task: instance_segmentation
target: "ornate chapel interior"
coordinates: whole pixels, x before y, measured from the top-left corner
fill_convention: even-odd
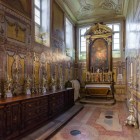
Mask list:
[[[140,27],[140,0],[11,0],[0,0],[0,140],[77,140],[81,139],[92,140],[119,140],[140,140],[139,130],[140,120]]]

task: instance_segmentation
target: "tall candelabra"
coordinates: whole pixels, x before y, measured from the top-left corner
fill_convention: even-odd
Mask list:
[[[135,101],[134,102],[132,91],[132,85],[133,87],[132,82],[133,84],[132,80],[132,76],[130,79],[130,93],[129,106],[129,115],[126,120],[125,123],[125,125],[130,125],[136,127],[134,128],[138,128],[138,123],[136,118],[135,117],[134,105]]]

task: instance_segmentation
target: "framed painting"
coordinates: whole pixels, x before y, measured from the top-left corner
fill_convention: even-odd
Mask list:
[[[109,52],[108,51],[108,47],[107,43],[104,39],[100,38],[98,39],[97,39],[94,41],[93,42],[90,47],[91,51],[89,52],[91,53],[90,56],[90,68],[92,72],[97,72],[98,70],[103,71],[108,71],[109,68],[108,63],[109,65],[108,61],[109,63],[108,58],[109,60],[108,56]]]
[[[87,63],[87,71],[95,73],[100,72],[107,72],[112,71],[112,30],[108,27],[105,25],[99,24],[97,24],[93,26],[88,30],[87,31],[85,35],[86,36],[87,48]]]
[[[56,0],[53,0],[52,5],[52,46],[55,48],[59,48],[60,52],[63,50],[65,37],[64,34],[65,30],[64,32],[64,13],[62,9],[60,7],[55,1]]]

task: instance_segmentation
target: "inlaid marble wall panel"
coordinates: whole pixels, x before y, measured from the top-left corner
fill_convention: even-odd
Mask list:
[[[6,73],[5,74],[6,68],[5,69],[6,64],[6,60],[7,58],[6,54],[2,51],[0,51],[0,79],[2,79],[2,81],[5,77]],[[1,80],[0,81],[1,83]]]
[[[10,77],[8,78],[12,78],[12,66],[14,62],[14,57],[13,56],[9,56],[8,54],[7,59],[7,75],[5,75]]]
[[[34,81],[36,86],[38,86],[40,82],[39,76],[40,72],[39,69],[40,71],[40,65],[39,61],[35,61],[34,64],[34,76],[33,74],[34,78]]]
[[[74,58],[66,56],[64,41],[65,32],[64,29],[64,11],[55,3],[51,9],[54,15],[50,18],[53,25],[51,29],[52,33],[51,34],[52,43],[50,47],[43,46],[34,42],[34,28],[32,28],[34,23],[34,19],[30,17],[35,10],[30,6],[32,1],[28,2],[27,1],[17,0],[12,3],[10,1],[2,0],[0,3],[0,61],[1,59],[0,66],[0,81],[5,81],[8,75],[10,79],[15,79],[18,74],[20,90],[21,88],[20,93],[23,94],[23,90],[25,82],[28,76],[31,80],[31,87],[35,81],[35,83],[37,86],[42,84],[42,80],[43,76],[50,82],[52,77],[55,71],[56,76],[56,80],[59,80],[60,76],[59,68],[60,64],[62,67],[61,69],[63,77],[65,79],[65,83],[69,79],[73,79],[74,71],[74,64],[73,66]],[[61,18],[60,22],[56,23],[55,21],[60,17]],[[19,4],[22,5],[23,10],[18,7]],[[19,72],[15,76],[15,72]],[[16,83],[18,81],[15,81],[15,85]],[[56,43],[55,38],[57,41]]]

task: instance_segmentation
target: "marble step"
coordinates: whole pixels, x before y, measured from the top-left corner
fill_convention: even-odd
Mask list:
[[[92,104],[101,105],[114,105],[116,102],[116,100],[111,98],[91,98],[87,97],[89,98],[84,98],[80,99],[80,103]]]

